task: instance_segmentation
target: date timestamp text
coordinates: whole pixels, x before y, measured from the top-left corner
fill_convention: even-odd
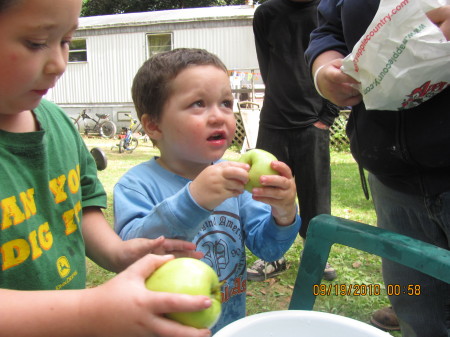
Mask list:
[[[396,284],[390,284],[386,285],[386,294],[380,284],[315,284],[313,287],[313,296],[332,296],[330,295],[338,296],[378,296],[387,294],[389,296],[398,296],[400,295],[417,296],[421,295],[421,286],[417,284],[402,285]]]

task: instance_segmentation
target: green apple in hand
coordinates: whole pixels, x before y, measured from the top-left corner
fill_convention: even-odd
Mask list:
[[[210,328],[215,325],[219,318],[221,313],[221,284],[215,271],[208,265],[204,262],[193,258],[177,258],[167,262],[158,268],[146,281],[146,286],[149,290],[156,291],[174,293],[179,293],[193,295],[202,295],[209,296],[212,301],[212,305],[207,309],[195,312],[187,312],[169,313],[165,316],[186,325],[198,328]]]
[[[245,186],[245,189],[251,192],[254,187],[261,187],[260,176],[265,175],[278,175],[280,173],[271,168],[271,162],[278,159],[272,154],[266,151],[259,149],[253,149],[246,152],[240,157],[239,162],[246,163],[250,165],[249,176],[249,180]]]

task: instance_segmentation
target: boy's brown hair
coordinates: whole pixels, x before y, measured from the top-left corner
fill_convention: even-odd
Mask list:
[[[171,93],[171,84],[173,79],[183,70],[191,66],[212,65],[217,67],[227,73],[227,69],[223,62],[215,55],[203,49],[183,48],[179,48],[170,51],[157,54],[146,61],[140,68],[135,76],[132,87],[132,97],[139,121],[145,113],[149,115],[152,121],[156,122],[160,121],[163,108]]]

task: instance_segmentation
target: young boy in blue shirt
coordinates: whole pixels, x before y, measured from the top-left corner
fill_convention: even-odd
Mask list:
[[[232,141],[236,126],[233,108],[233,97],[226,67],[216,56],[204,50],[192,49],[177,49],[172,51],[159,54],[146,61],[136,75],[132,89],[133,98],[139,118],[146,132],[159,149],[161,155],[132,168],[119,180],[114,189],[115,229],[123,239],[142,237],[153,238],[161,236],[192,241],[204,255],[203,260],[214,268],[223,284],[222,291],[222,316],[213,329],[213,333],[229,323],[245,316],[246,276],[246,247],[256,255],[265,260],[272,261],[281,257],[289,248],[295,239],[301,224],[295,199],[296,194],[295,183],[289,168],[285,163],[275,161],[270,164],[280,175],[261,176],[262,187],[253,189],[252,193],[245,191],[244,186],[249,178],[249,164],[220,160]]]

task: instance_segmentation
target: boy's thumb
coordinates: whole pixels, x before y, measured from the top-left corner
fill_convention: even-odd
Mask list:
[[[138,260],[134,263],[128,268],[131,272],[135,272],[145,279],[149,277],[152,273],[162,265],[170,260],[174,259],[174,255],[160,255],[148,254]]]

